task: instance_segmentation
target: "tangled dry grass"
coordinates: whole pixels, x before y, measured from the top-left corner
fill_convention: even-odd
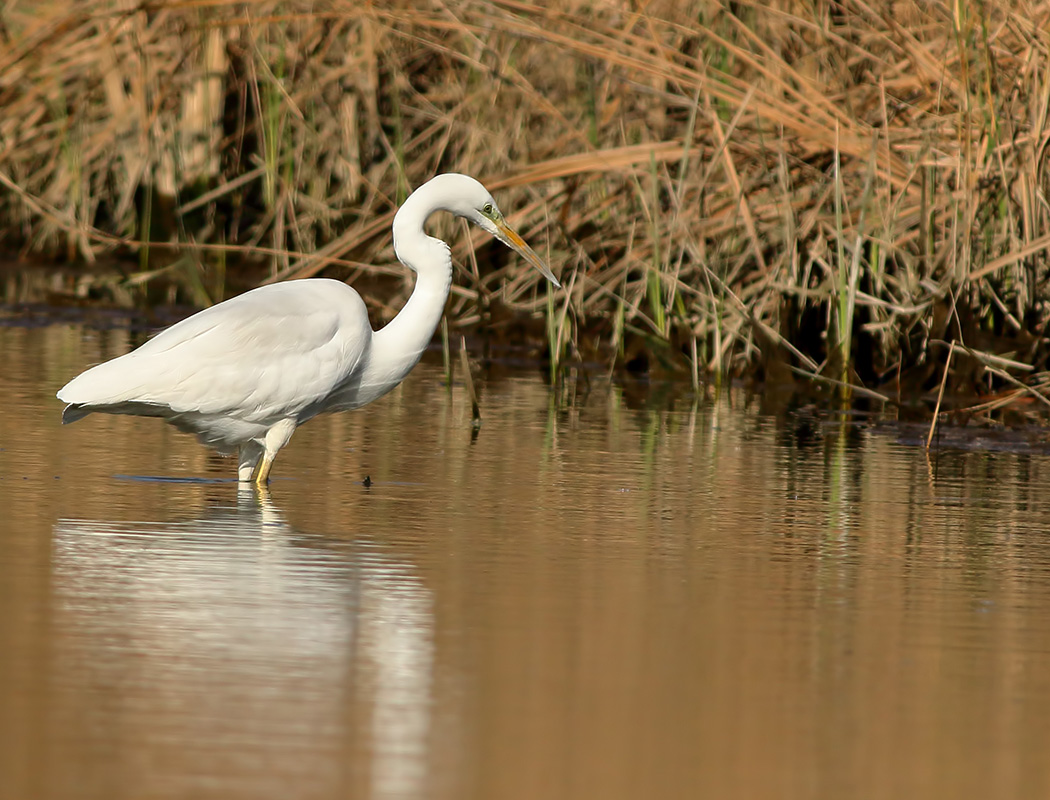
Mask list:
[[[955,3],[908,0],[650,0],[564,0],[550,5],[519,0],[431,0],[360,3],[353,0],[146,0],[16,0],[0,12],[0,216],[7,245],[82,264],[112,254],[138,257],[119,284],[140,291],[165,274],[199,304],[221,299],[230,257],[265,259],[267,280],[396,272],[388,234],[393,211],[410,188],[438,171],[468,171],[494,189],[514,223],[563,278],[567,293],[551,297],[523,265],[445,222],[461,272],[448,312],[453,325],[498,325],[504,310],[543,317],[553,362],[578,358],[692,366],[696,374],[786,373],[785,367],[897,396],[936,388],[944,374],[949,341],[957,342],[950,385],[999,388],[1009,379],[1038,385],[1047,361],[1048,142],[1050,138],[1050,1],[1018,0]],[[373,310],[389,317],[411,287],[402,278]]]

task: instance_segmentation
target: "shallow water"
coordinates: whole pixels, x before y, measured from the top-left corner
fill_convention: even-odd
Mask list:
[[[0,329],[0,494],[0,798],[241,798],[1036,797],[1050,793],[1050,471],[1046,455],[1031,449],[946,449],[931,455],[866,420],[816,420],[763,410],[761,399],[733,393],[699,402],[603,385],[554,399],[537,375],[493,376],[479,382],[484,422],[475,439],[465,392],[444,387],[439,367],[423,365],[394,394],[359,412],[313,420],[278,458],[270,499],[237,490],[234,465],[155,420],[96,416],[62,429],[54,391],[81,368],[130,348],[128,333],[57,326]]]

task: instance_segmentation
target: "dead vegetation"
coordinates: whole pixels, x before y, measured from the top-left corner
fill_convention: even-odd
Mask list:
[[[554,366],[577,358],[728,374],[818,374],[894,398],[939,387],[950,341],[958,342],[949,388],[1001,388],[1046,370],[1048,207],[1046,199],[1050,100],[1050,3],[1005,0],[971,3],[842,0],[589,2],[355,2],[16,0],[0,12],[0,211],[6,246],[82,265],[109,255],[134,258],[119,286],[134,296],[164,275],[199,305],[224,296],[228,262],[265,263],[265,281],[325,274],[357,281],[368,273],[397,273],[388,234],[393,211],[409,189],[440,171],[468,171],[494,190],[512,222],[561,275],[567,293],[551,296],[524,265],[445,221],[461,269],[449,311],[452,326],[482,325],[493,331],[524,314],[546,319],[546,341]],[[407,278],[389,286],[375,316],[390,316],[411,287]]]

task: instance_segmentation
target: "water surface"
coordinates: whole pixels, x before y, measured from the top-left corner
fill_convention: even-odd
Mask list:
[[[1032,449],[946,449],[929,456],[866,418],[809,418],[764,408],[761,397],[658,395],[600,383],[554,397],[536,374],[480,377],[483,426],[474,437],[464,390],[445,387],[439,367],[423,365],[396,392],[365,410],[311,421],[278,457],[270,498],[238,490],[233,463],[155,420],[95,416],[63,429],[54,391],[81,368],[130,349],[129,333],[57,326],[0,329],[0,497],[0,798],[241,798],[1036,797],[1050,790],[1050,555],[1047,457]]]

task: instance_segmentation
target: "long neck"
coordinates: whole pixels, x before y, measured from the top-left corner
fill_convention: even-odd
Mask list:
[[[375,333],[372,339],[370,360],[362,384],[377,397],[397,385],[414,367],[431,341],[443,314],[452,279],[452,263],[448,246],[440,240],[426,235],[422,226],[426,219],[436,208],[420,197],[416,193],[407,200],[395,217],[393,228],[394,249],[400,261],[416,273],[415,287],[407,303],[390,323]]]

